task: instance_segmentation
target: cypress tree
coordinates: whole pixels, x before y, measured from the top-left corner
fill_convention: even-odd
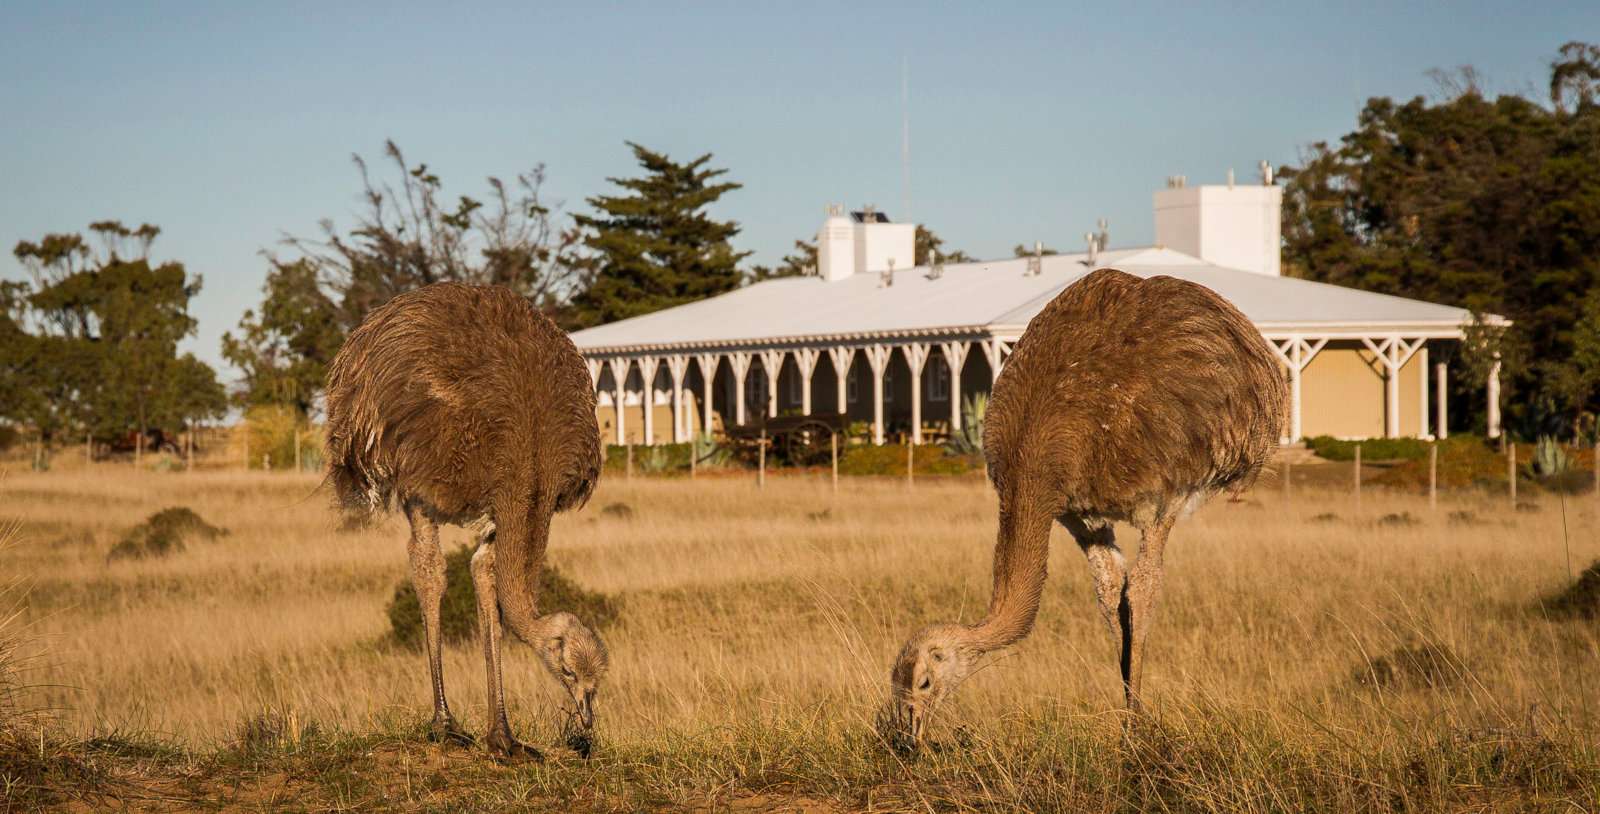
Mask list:
[[[587,233],[585,243],[595,254],[595,269],[587,287],[573,299],[569,320],[573,327],[587,327],[648,313],[724,293],[738,287],[742,281],[738,264],[750,253],[734,251],[728,241],[741,230],[736,222],[713,220],[705,210],[727,192],[740,188],[741,184],[717,180],[727,170],[709,168],[709,152],[687,163],[677,163],[664,154],[627,142],[645,173],[641,178],[607,179],[628,193],[588,198],[597,215],[576,215],[576,221]]]

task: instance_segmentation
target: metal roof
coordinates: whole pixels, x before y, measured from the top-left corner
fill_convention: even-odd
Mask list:
[[[1058,293],[1090,270],[1082,253],[1044,256],[1040,275],[1025,275],[1028,258],[944,265],[943,277],[931,279],[925,266],[895,272],[892,286],[884,286],[879,273],[860,273],[832,283],[815,277],[790,277],[756,283],[716,297],[572,333],[579,350],[605,353],[673,347],[716,347],[956,333],[1016,334]],[[1095,266],[1115,268],[1143,277],[1166,275],[1205,285],[1237,305],[1262,331],[1432,331],[1434,335],[1454,335],[1472,316],[1464,309],[1293,278],[1277,277],[1217,266],[1167,248],[1101,251]]]

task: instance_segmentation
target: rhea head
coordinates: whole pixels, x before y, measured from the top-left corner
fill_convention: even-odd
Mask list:
[[[891,675],[892,693],[889,721],[893,727],[887,734],[893,747],[912,750],[920,745],[926,724],[935,710],[974,670],[980,651],[971,644],[971,628],[955,624],[935,624],[920,630],[907,641],[893,667]]]
[[[585,733],[593,729],[596,693],[609,667],[607,650],[599,637],[572,614],[558,611],[545,619],[549,633],[535,650],[546,668],[564,687],[573,703],[573,717]]]

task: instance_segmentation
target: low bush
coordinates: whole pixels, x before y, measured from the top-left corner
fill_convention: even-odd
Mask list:
[[[597,629],[609,628],[620,616],[620,601],[615,597],[582,588],[547,562],[541,572],[541,585],[538,603],[540,614],[562,611],[571,612],[588,625]],[[474,548],[460,547],[446,555],[446,588],[441,604],[441,630],[445,643],[473,642],[477,634],[477,600],[470,570],[470,563]],[[400,580],[386,611],[391,627],[389,638],[393,643],[410,648],[421,648],[425,641],[420,604],[410,579]]]
[[[1343,440],[1328,436],[1315,436],[1304,439],[1307,448],[1323,459],[1335,461],[1353,461],[1355,456],[1355,448],[1359,445],[1362,449],[1363,462],[1399,460],[1426,460],[1431,442],[1413,438],[1373,438],[1357,440]]]
[[[843,475],[905,476],[907,468],[907,450],[904,445],[851,446],[840,452],[839,472]],[[980,456],[954,454],[941,445],[919,445],[914,448],[912,470],[916,475],[959,475],[983,470],[984,464]]]
[[[188,507],[169,507],[152,515],[142,523],[131,528],[109,552],[108,559],[142,559],[148,557],[162,557],[183,551],[190,540],[210,541],[226,534],[226,530],[209,524]]]
[[[690,468],[690,458],[698,449],[699,467],[708,468],[724,465],[727,459],[726,452],[714,444],[683,442],[685,443],[657,444],[651,446],[633,445],[632,450],[634,472],[646,474],[661,474],[677,472],[688,472]],[[606,447],[604,471],[609,474],[621,474],[627,470],[628,446],[611,444]]]
[[[1455,684],[1468,674],[1464,664],[1450,648],[1438,643],[1424,643],[1412,646],[1404,646],[1377,657],[1355,671],[1354,680],[1364,686],[1390,688],[1439,688]]]
[[[1542,601],[1541,606],[1544,612],[1554,617],[1561,618],[1600,619],[1600,561],[1596,561],[1583,571],[1575,582],[1560,592]]]
[[[273,470],[292,470],[296,461],[296,444],[299,444],[299,460],[303,471],[314,471],[321,468],[323,444],[321,428],[310,424],[293,408],[280,405],[258,405],[247,410],[242,421],[234,427],[235,440],[233,444],[237,453],[243,455],[244,445],[248,442],[249,468],[256,469],[267,463]]]

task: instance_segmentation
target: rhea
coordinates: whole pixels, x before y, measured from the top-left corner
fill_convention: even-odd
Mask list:
[[[398,508],[410,522],[409,571],[421,606],[433,697],[432,737],[464,744],[473,742],[450,712],[443,681],[440,618],[447,573],[438,534],[440,524],[466,525],[478,533],[470,570],[477,600],[478,634],[487,664],[489,750],[504,758],[539,758],[539,752],[514,738],[506,714],[501,661],[502,624],[533,650],[573,703],[567,743],[587,754],[594,723],[595,695],[609,665],[606,648],[595,633],[569,612],[540,614],[538,593],[552,519],[556,512],[581,506],[593,492],[602,471],[593,391],[584,362],[565,332],[510,289],[445,283],[401,294],[373,311],[348,338],[329,368],[326,396],[328,478],[343,508],[359,514]]]
[[[1052,520],[1064,526],[1086,555],[1099,608],[1120,646],[1120,668],[1127,707],[1139,711],[1144,651],[1163,577],[1163,552],[1175,522],[1221,491],[1249,488],[1277,446],[1287,391],[1271,349],[1252,323],[1236,308],[1206,287],[1162,275],[1147,279],[1103,268],[1067,287],[1030,322],[994,386],[983,436],[983,449],[999,503],[999,526],[993,562],[993,590],[986,616],[976,624],[936,623],[912,635],[892,668],[893,735],[900,744],[917,745],[932,711],[973,671],[983,654],[1015,644],[1029,634],[1041,602]],[[1130,523],[1142,534],[1137,559],[1129,566],[1113,535],[1115,521]]]

